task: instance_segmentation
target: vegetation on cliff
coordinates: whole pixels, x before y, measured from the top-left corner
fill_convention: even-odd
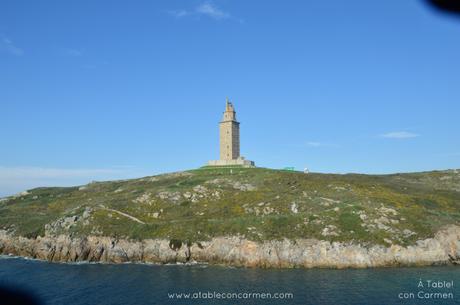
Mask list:
[[[174,244],[203,241],[220,236],[239,236],[256,241],[282,239],[312,238],[323,240],[387,245],[395,244],[406,245],[431,236],[444,225],[460,223],[460,171],[455,170],[405,174],[382,175],[334,174],[303,173],[259,168],[203,168],[195,170],[120,181],[94,182],[78,187],[38,188],[13,196],[0,199],[0,228],[21,236],[32,237],[47,235],[69,234],[73,236],[96,235],[139,240],[149,238],[169,239]]]

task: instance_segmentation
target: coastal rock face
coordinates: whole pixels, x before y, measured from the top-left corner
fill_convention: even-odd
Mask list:
[[[0,230],[0,253],[34,258],[57,262],[76,262],[81,261],[119,263],[127,262],[166,263],[180,263],[193,262],[232,265],[234,266],[283,268],[301,267],[358,268],[389,266],[423,265],[442,264],[460,264],[460,226],[452,225],[442,229],[432,238],[417,241],[415,245],[405,247],[394,245],[388,248],[381,246],[364,246],[359,244],[322,241],[311,239],[305,239],[256,242],[237,237],[226,237],[214,238],[209,241],[190,244],[162,239],[149,239],[141,241],[133,241],[100,236],[72,237],[65,235],[39,237],[31,239],[13,235],[4,230]]]

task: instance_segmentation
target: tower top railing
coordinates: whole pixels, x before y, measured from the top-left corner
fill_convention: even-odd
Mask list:
[[[236,113],[233,105],[227,97],[226,102],[226,106],[225,111],[223,117],[223,121],[236,121]]]

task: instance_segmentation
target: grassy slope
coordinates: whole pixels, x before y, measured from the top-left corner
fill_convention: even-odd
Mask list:
[[[460,171],[449,171],[375,176],[351,174],[345,175],[321,174],[307,174],[258,168],[252,169],[237,168],[229,169],[204,168],[181,173],[169,174],[130,180],[92,183],[82,187],[56,188],[39,188],[31,190],[26,194],[10,197],[0,201],[0,228],[12,230],[17,234],[32,237],[45,234],[45,225],[75,214],[79,219],[69,227],[54,225],[55,233],[95,234],[136,239],[151,238],[166,238],[195,241],[208,239],[215,236],[240,235],[253,240],[288,238],[315,238],[323,240],[386,244],[390,243],[409,244],[418,239],[429,237],[442,226],[448,224],[460,224]],[[127,217],[113,210],[133,216],[144,224]],[[88,207],[87,217],[81,217]]]

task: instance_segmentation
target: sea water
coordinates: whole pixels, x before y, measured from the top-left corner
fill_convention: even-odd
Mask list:
[[[9,258],[1,257],[0,262],[0,287],[14,288],[31,293],[43,304],[55,305],[110,304],[298,304],[361,304],[365,305],[420,304],[460,304],[460,267],[452,266],[399,268],[351,269],[340,270],[326,269],[254,269],[201,265],[157,265],[135,264],[74,264],[54,263],[18,258]]]

